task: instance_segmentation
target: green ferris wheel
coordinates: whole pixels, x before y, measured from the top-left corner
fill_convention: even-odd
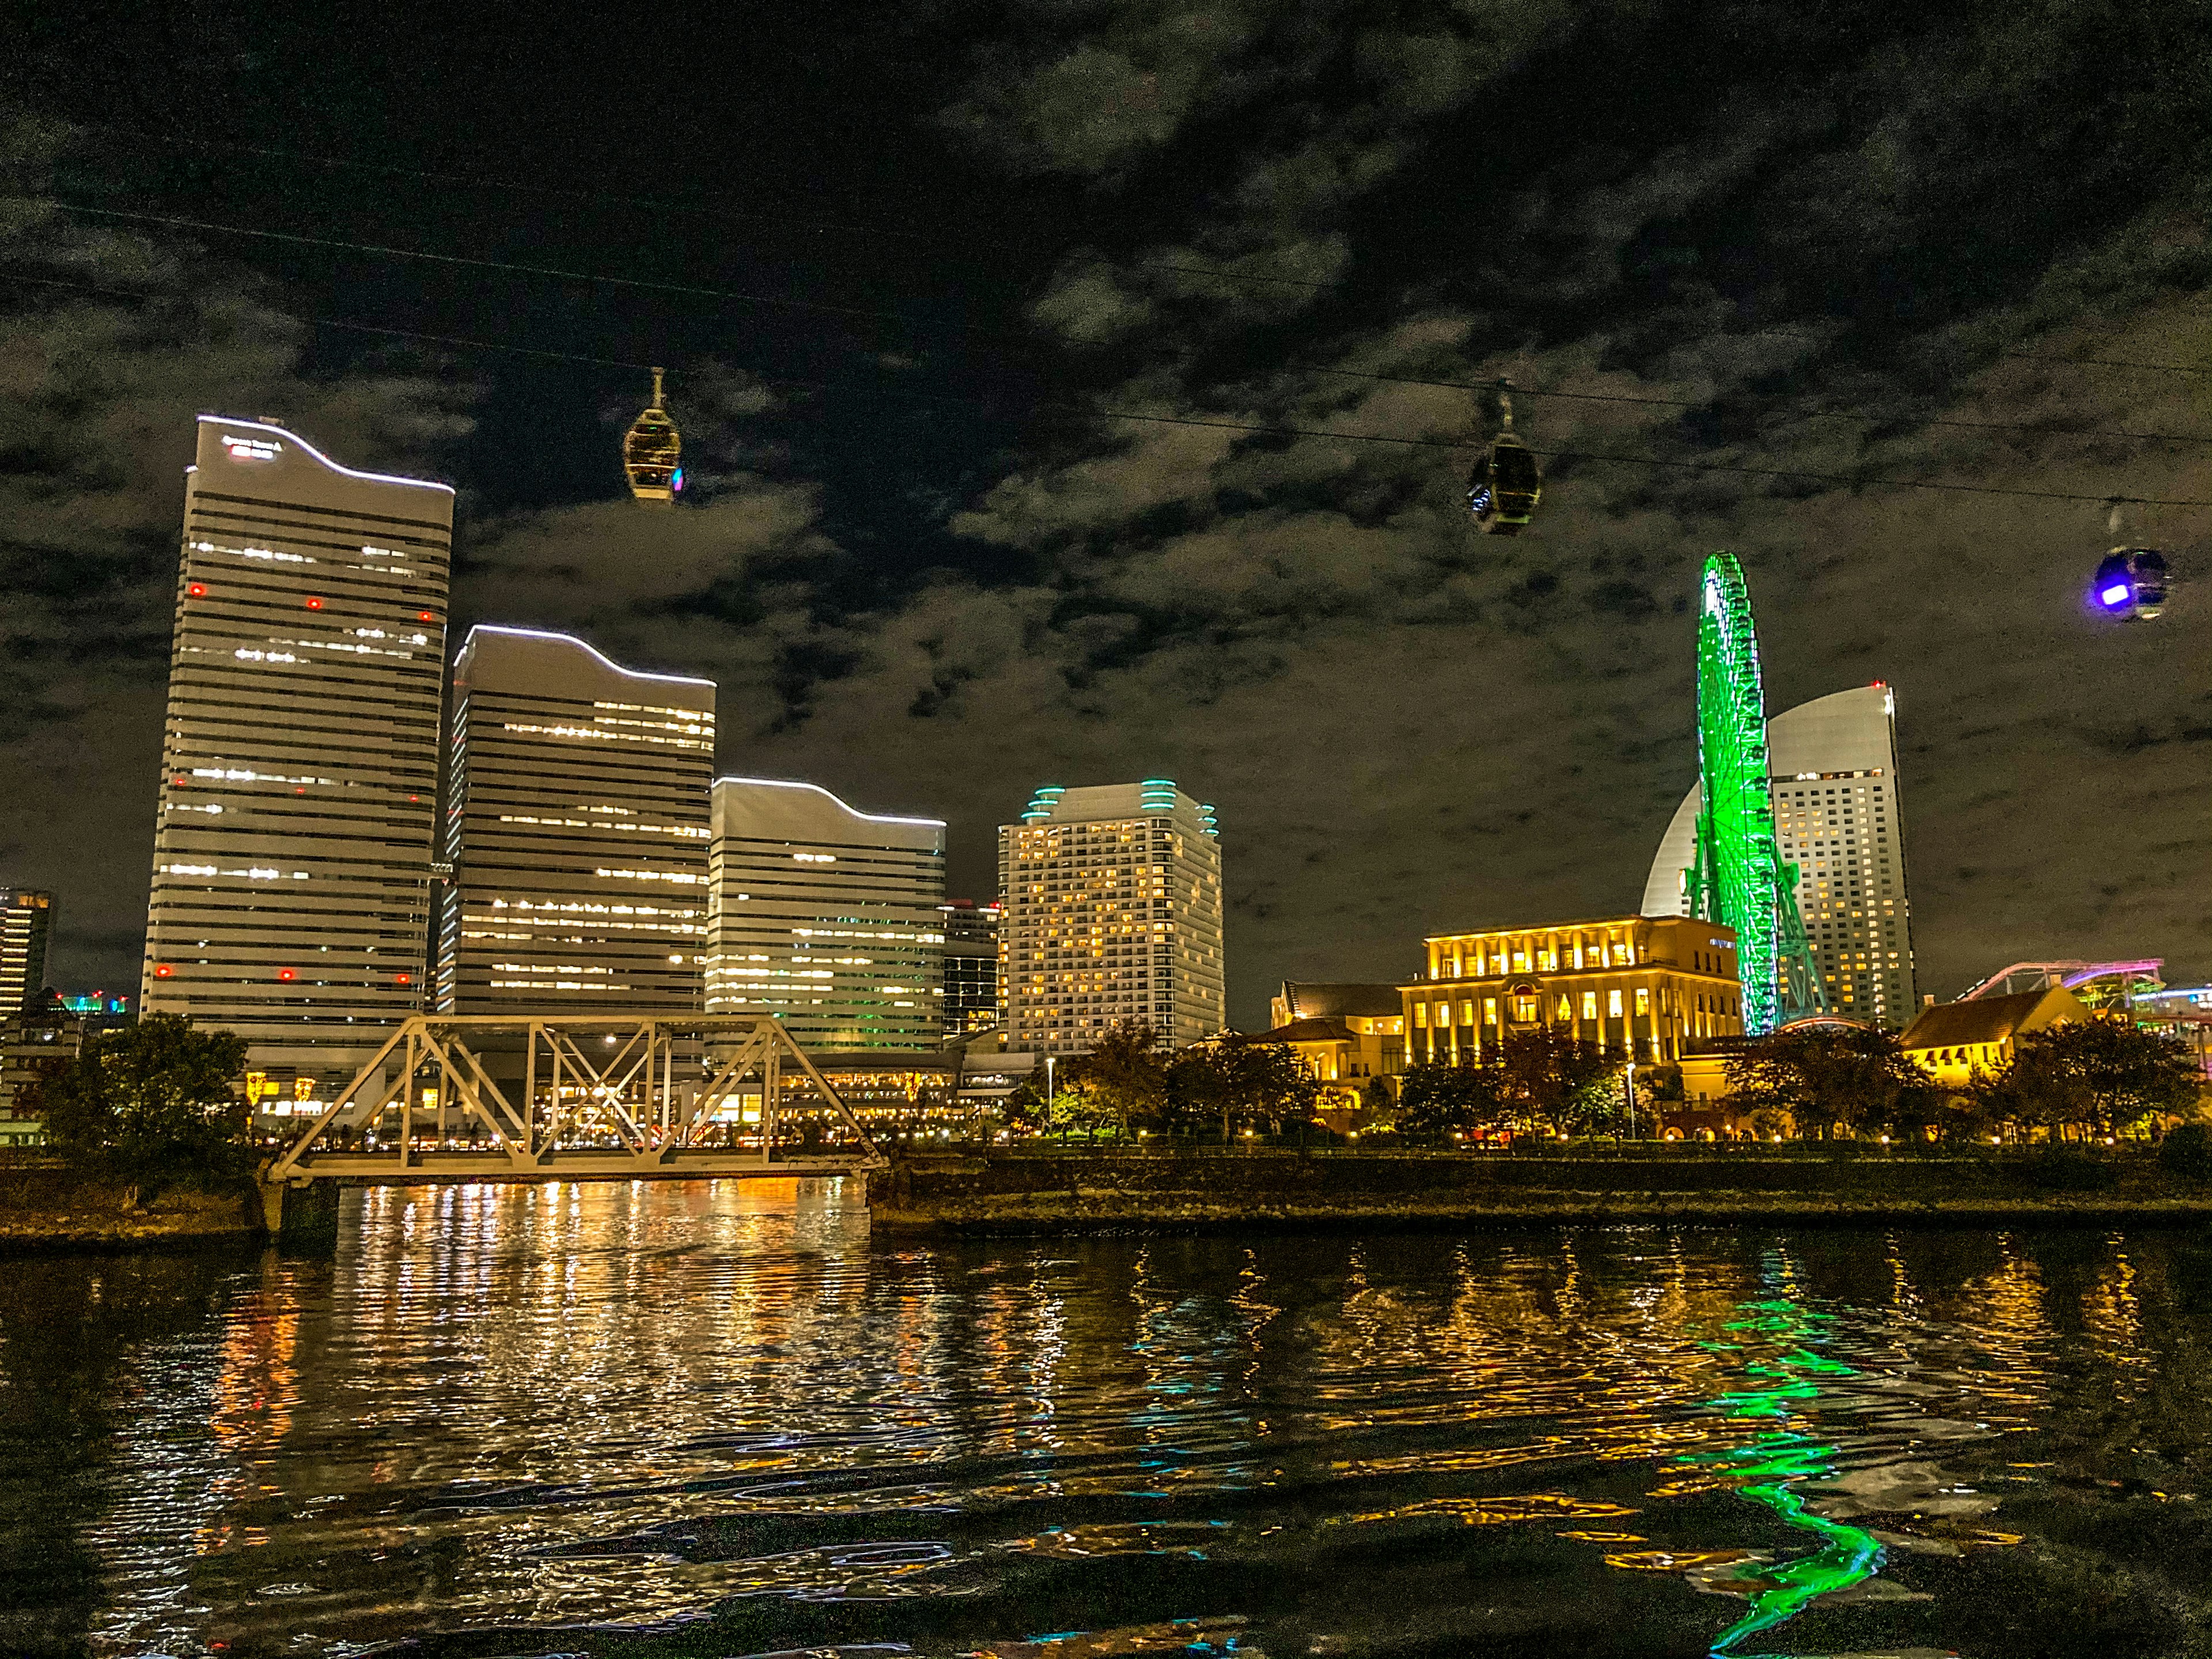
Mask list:
[[[1797,868],[1782,861],[1775,832],[1760,669],[1747,581],[1735,556],[1723,550],[1710,556],[1704,566],[1699,606],[1698,708],[1702,803],[1688,883],[1691,914],[1731,927],[1736,934],[1743,1030],[1754,1036],[1826,1006],[1796,900]]]

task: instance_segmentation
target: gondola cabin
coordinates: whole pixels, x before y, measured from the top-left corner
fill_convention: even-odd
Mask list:
[[[2165,556],[2154,549],[2114,548],[2098,565],[2089,592],[2090,604],[2099,612],[2124,619],[2150,619],[2160,614],[2166,599],[2168,568]]]
[[[625,435],[623,448],[623,464],[631,493],[640,501],[671,504],[684,487],[680,434],[663,407],[663,369],[654,367],[653,404],[638,415]]]
[[[1541,497],[1542,473],[1534,454],[1510,432],[1501,432],[1470,475],[1468,490],[1468,506],[1480,528],[1489,534],[1514,535],[1528,525]]]

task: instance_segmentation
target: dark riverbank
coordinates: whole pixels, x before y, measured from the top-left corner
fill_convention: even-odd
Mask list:
[[[1624,1156],[1583,1152],[1535,1157],[1463,1153],[1359,1155],[1101,1153],[906,1158],[869,1183],[872,1223],[881,1229],[978,1235],[1058,1234],[1137,1229],[1197,1232],[1254,1228],[1409,1228],[1583,1221],[1758,1221],[1868,1225],[2142,1222],[2191,1224],[2212,1224],[2212,1182],[2173,1176],[2144,1156],[2007,1152],[1955,1156],[1810,1154],[1805,1150],[1677,1152],[1649,1148]]]
[[[180,1189],[162,1193],[142,1207],[130,1188],[46,1158],[0,1164],[0,1255],[27,1252],[223,1248],[264,1240],[268,1233],[260,1197],[252,1187],[228,1194]]]

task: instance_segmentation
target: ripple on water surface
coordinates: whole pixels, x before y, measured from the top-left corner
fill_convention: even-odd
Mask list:
[[[114,1654],[347,1654],[398,1641],[427,1654],[908,1652],[927,1656],[1500,1654],[2183,1653],[2203,1632],[2212,1538],[2195,1504],[2212,1448],[2212,1256],[2201,1238],[1576,1229],[1515,1235],[1108,1241],[882,1247],[835,1183],[374,1189],[350,1200],[336,1261],[264,1261],[215,1270],[152,1325],[96,1342],[121,1265],[40,1263],[0,1307],[0,1406],[9,1412],[0,1488],[12,1553],[67,1547],[85,1565],[67,1594],[25,1591],[1,1613],[0,1645]],[[25,1345],[58,1340],[70,1286],[86,1304],[66,1316],[90,1427],[66,1443],[33,1432]],[[32,1483],[59,1479],[76,1499],[46,1513]]]

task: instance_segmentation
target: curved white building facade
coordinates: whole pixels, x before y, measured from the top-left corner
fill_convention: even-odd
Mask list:
[[[708,679],[626,670],[581,640],[556,633],[484,625],[472,629],[454,665],[446,830],[451,876],[440,933],[438,1010],[457,1015],[686,1013],[700,1010],[708,910],[708,783],[713,771],[716,686]]]
[[[705,993],[708,1012],[769,1012],[806,1048],[832,1051],[935,1051],[942,1042],[945,823],[932,818],[862,812],[821,787],[797,781],[724,777],[713,783],[709,939]]]
[[[337,464],[283,427],[204,414],[186,489],[141,1005],[143,1012],[175,1012],[246,1037],[256,1067],[293,1067],[304,1076],[351,1073],[423,999],[453,492],[442,483],[361,472]]]
[[[1909,1023],[1917,1010],[1896,759],[1893,693],[1878,682],[1814,700],[1771,718],[1767,723],[1771,789],[1780,856],[1798,871],[1797,898],[1815,962],[1832,1011],[1897,1028]],[[1646,916],[1685,914],[1685,874],[1692,860],[1702,789],[1694,784],[1669,823],[1650,868],[1642,908]]]

